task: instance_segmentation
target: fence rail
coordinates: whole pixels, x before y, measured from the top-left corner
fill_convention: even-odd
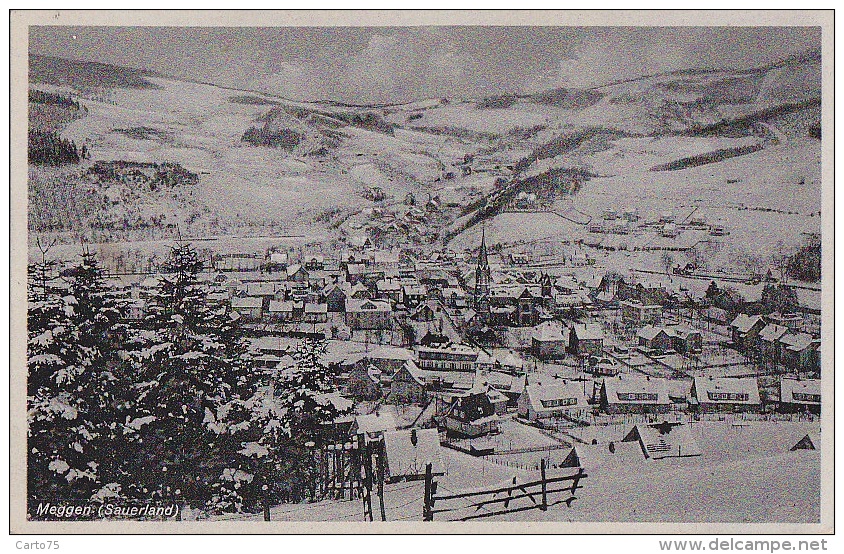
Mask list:
[[[564,503],[569,507],[576,498],[574,494],[578,488],[582,488],[580,481],[588,476],[581,467],[575,474],[548,478],[546,474],[546,463],[543,458],[539,467],[540,473],[539,479],[523,483],[517,483],[514,476],[512,484],[485,489],[437,495],[438,483],[433,480],[431,464],[426,464],[425,491],[423,498],[423,520],[432,521],[435,514],[442,514],[475,509],[475,513],[459,517],[452,521],[465,521],[538,509],[546,511],[548,507]],[[435,509],[436,502],[442,503],[466,498],[468,503],[460,506]],[[504,509],[476,513],[488,506],[502,504]],[[511,503],[526,499],[530,500],[532,504],[511,507]],[[549,495],[567,493],[563,497],[549,502]],[[548,486],[571,481],[569,486],[548,488]]]

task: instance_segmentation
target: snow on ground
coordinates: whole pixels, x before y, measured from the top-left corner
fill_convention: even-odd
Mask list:
[[[818,233],[820,229],[820,151],[817,140],[795,139],[751,154],[685,170],[653,172],[648,170],[655,163],[738,143],[733,139],[715,139],[711,141],[697,138],[670,137],[658,139],[621,139],[609,151],[596,153],[586,159],[597,162],[594,170],[604,175],[585,182],[577,194],[559,200],[556,207],[560,213],[580,214],[584,221],[600,219],[605,211],[637,210],[641,222],[657,221],[663,212],[671,213],[680,221],[692,216],[703,218],[707,224],[723,226],[728,234],[714,238],[705,231],[682,230],[676,239],[660,237],[656,228],[625,235],[590,233],[585,226],[548,213],[504,213],[470,229],[453,239],[451,246],[457,249],[476,246],[480,239],[480,227],[485,226],[489,243],[528,248],[579,240],[617,250],[606,254],[592,248],[588,252],[608,267],[661,270],[661,252],[628,252],[636,247],[685,248],[708,241],[719,245],[707,253],[707,263],[711,269],[735,266],[736,262],[751,255],[766,259],[775,254],[780,240],[787,252],[804,243],[806,233]],[[678,262],[685,261],[684,254],[675,251],[672,255]],[[624,167],[625,159],[631,159],[628,167]],[[614,159],[620,152],[624,158]],[[783,230],[772,234],[771,229]]]
[[[511,481],[514,476],[523,480],[530,475],[525,472],[495,464],[449,449],[443,449],[446,474],[435,478],[439,484],[439,495],[473,489],[480,486],[491,487]],[[277,521],[363,521],[363,500],[325,500],[315,503],[304,503],[296,505],[281,505],[271,509],[271,520]],[[387,521],[422,520],[424,480],[385,484],[384,502]],[[262,514],[232,516],[220,516],[221,520],[232,519],[248,521],[262,521]],[[378,496],[373,494],[372,498],[375,520],[380,519]]]
[[[586,231],[585,226],[571,221],[552,213],[502,213],[487,221],[482,225],[477,225],[462,233],[450,243],[450,248],[459,250],[465,248],[475,248],[480,242],[482,230],[485,230],[488,244],[510,245],[531,242],[553,241],[557,243],[585,235]]]
[[[551,137],[587,126],[613,127],[614,116],[622,127],[639,124],[629,118],[644,118],[640,101],[609,103],[609,97],[584,110],[570,110],[521,101],[506,109],[478,110],[472,102],[448,104],[426,103],[423,116],[391,135],[354,127],[343,127],[341,144],[325,158],[300,158],[279,149],[243,146],[239,137],[270,108],[229,102],[236,91],[166,79],[155,79],[162,89],[113,91],[114,104],[85,100],[91,113],[69,125],[63,135],[89,144],[94,159],[125,159],[139,161],[175,161],[203,175],[195,188],[196,210],[205,214],[194,226],[201,233],[215,215],[224,226],[282,224],[285,234],[312,233],[315,229],[314,217],[327,209],[338,208],[356,211],[373,205],[359,195],[362,186],[380,186],[396,201],[409,192],[419,195],[437,190],[435,181],[467,153],[477,153],[479,148],[494,145],[501,163],[511,163]],[[727,265],[749,253],[770,257],[781,238],[788,249],[803,241],[801,233],[819,231],[820,143],[801,135],[755,153],[680,171],[649,172],[656,164],[722,148],[756,143],[758,138],[706,138],[688,137],[624,138],[605,142],[603,151],[587,145],[580,151],[539,162],[534,168],[584,166],[603,176],[587,181],[576,195],[560,200],[555,208],[561,213],[576,214],[579,224],[600,216],[606,210],[637,209],[643,220],[654,220],[666,210],[682,219],[697,207],[696,215],[726,228],[729,235],[716,239],[725,247],[708,259],[713,266]],[[550,214],[502,214],[487,223],[493,242],[530,246],[535,241],[574,241],[586,239],[607,248],[645,246],[686,247],[702,238],[685,231],[676,239],[624,236],[590,236],[584,226]],[[423,132],[413,127],[450,126],[494,134],[541,124],[549,127],[528,141],[509,138],[500,144],[479,139]],[[449,194],[467,202],[467,186],[487,190],[495,179],[475,174],[449,182]],[[658,267],[659,254],[613,253],[607,267],[642,260],[645,268]],[[478,240],[476,228],[455,239],[453,247],[474,247]],[[118,130],[147,127],[155,131],[145,139],[133,138]],[[635,98],[637,83],[620,86]],[[787,234],[764,233],[764,229],[790,229]],[[652,83],[641,83],[643,93]]]
[[[318,229],[302,229],[309,234],[290,236],[232,236],[202,237],[193,244],[199,249],[208,249],[216,253],[249,252],[259,252],[271,247],[287,248],[325,241],[327,237]],[[99,252],[103,257],[120,252],[126,253],[136,251],[149,255],[154,254],[161,260],[176,245],[178,237],[175,235],[168,239],[91,243],[87,245],[92,252]],[[56,244],[50,251],[50,255],[56,259],[68,261],[78,261],[81,251],[79,243],[72,242]],[[31,259],[36,259],[40,255],[33,235],[31,235],[28,253]]]
[[[818,432],[818,424],[810,422],[780,422],[750,421],[745,427],[734,427],[729,421],[701,421],[692,424],[692,430],[704,454],[698,457],[646,460],[634,449],[629,453],[623,448],[618,450],[623,457],[621,463],[606,463],[597,467],[586,467],[588,476],[570,509],[561,504],[545,513],[537,510],[492,519],[524,521],[708,522],[792,522],[809,523],[819,521],[820,489],[820,453],[816,451],[788,451],[807,432]],[[632,428],[632,423],[594,429],[601,432],[601,444],[620,439]]]
[[[474,103],[463,103],[444,106],[424,111],[422,118],[413,121],[410,125],[414,127],[447,127],[463,129],[473,132],[496,134],[505,134],[516,127],[527,128],[549,123],[549,118],[545,114],[516,106],[510,108],[496,109],[477,109]]]
[[[418,192],[420,186],[433,182],[441,173],[441,164],[449,165],[467,152],[455,139],[420,132],[399,130],[396,137],[351,126],[340,129],[342,144],[327,157],[302,158],[276,148],[246,146],[241,143],[241,135],[267,112],[268,106],[234,103],[229,100],[237,92],[212,86],[166,79],[154,79],[161,89],[113,91],[112,103],[85,100],[90,114],[69,124],[63,135],[88,146],[94,160],[124,160],[140,162],[177,162],[202,176],[195,188],[198,200],[225,224],[232,222],[263,225],[280,221],[292,229],[313,228],[313,217],[327,209],[337,207],[359,209],[371,204],[358,194],[361,186],[380,186],[396,198],[403,198],[407,191]],[[142,127],[151,130],[145,138],[128,136],[125,130],[136,130]]]
[[[657,165],[692,156],[703,154],[721,149],[759,144],[759,139],[755,137],[728,138],[722,137],[679,137],[624,138],[613,141],[612,148],[591,154],[587,160],[595,173],[606,175],[642,173]]]
[[[506,417],[499,422],[499,433],[474,439],[456,440],[450,440],[459,446],[468,449],[471,445],[478,449],[492,447],[498,452],[515,449],[530,448],[545,448],[559,446],[560,442],[548,437],[537,429]]]
[[[735,460],[719,464],[701,465],[685,460],[652,460],[628,468],[603,470],[599,468],[590,472],[570,509],[560,504],[544,513],[538,510],[497,517],[491,520],[524,521],[644,522],[705,523],[818,523],[820,515],[820,456],[818,452],[801,451],[782,453],[761,458]]]
[[[807,432],[817,432],[818,423],[757,421],[738,428],[725,421],[701,421],[692,424],[692,430],[704,454],[698,457],[645,460],[637,444],[629,443],[617,446],[617,455],[604,454],[602,463],[591,463],[585,467],[588,477],[583,480],[571,507],[560,504],[544,512],[537,510],[492,517],[488,521],[672,522],[702,522],[713,523],[746,522],[809,523],[819,521],[820,489],[820,453],[816,451],[788,451]],[[538,478],[538,472],[514,469],[445,448],[446,475],[436,477],[441,495],[511,484],[513,476],[521,483]],[[325,500],[314,504],[282,505],[271,510],[273,521],[363,521],[362,500],[350,501]],[[388,521],[422,520],[423,481],[391,483],[385,486],[385,504]],[[628,424],[604,428],[600,449],[610,440],[620,440],[633,425]],[[220,519],[261,520],[258,515],[226,516]],[[461,511],[434,516],[441,521],[470,512]],[[549,476],[570,474],[572,470],[551,468]],[[442,502],[439,507],[460,505],[458,501]],[[375,513],[378,518],[378,498],[373,496]],[[562,492],[548,498],[552,502],[561,498]],[[567,450],[558,450],[559,456],[567,455]]]

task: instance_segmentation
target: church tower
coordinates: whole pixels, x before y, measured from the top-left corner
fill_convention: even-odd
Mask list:
[[[541,296],[544,298],[548,298],[553,296],[553,283],[550,275],[543,273],[540,280],[541,290]]]
[[[475,277],[476,281],[474,295],[474,309],[482,320],[487,321],[490,313],[490,295],[491,273],[488,261],[487,250],[485,242],[485,230],[482,230],[482,239],[478,259]]]

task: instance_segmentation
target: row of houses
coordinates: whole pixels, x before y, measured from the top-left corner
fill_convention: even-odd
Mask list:
[[[647,377],[643,378],[621,375],[614,378],[604,379],[600,386],[597,402],[605,413],[660,413],[670,411],[673,405],[685,402],[690,411],[703,413],[722,412],[757,412],[764,408],[757,378],[751,377],[738,378],[720,377],[695,377],[686,395],[678,395],[670,388],[667,380]],[[782,411],[820,413],[820,380],[801,380],[782,377],[779,384],[779,398],[768,399]]]
[[[582,421],[597,410],[605,414],[652,414],[665,413],[682,408],[694,413],[720,413],[757,412],[764,408],[756,378],[696,378],[685,392],[680,393],[664,379],[624,375],[605,379],[596,384],[593,397],[586,381],[553,379],[535,383],[525,380],[521,390],[506,389],[502,391],[479,379],[470,389],[448,397],[447,410],[442,419],[447,430],[461,436],[479,436],[496,430],[497,422],[504,413],[513,408],[521,417],[531,421],[555,419]],[[769,403],[782,412],[820,414],[821,400],[820,381],[782,378],[779,385],[779,398],[770,399]],[[411,362],[396,373],[393,379],[393,392],[398,400],[421,402],[430,398],[432,393],[421,372],[413,371]]]
[[[535,327],[531,335],[531,354],[542,360],[564,359],[568,354],[582,357],[598,357],[603,355],[605,335],[601,325],[594,323],[572,323],[567,325],[557,321],[547,321]]]
[[[762,362],[773,367],[782,366],[793,371],[820,373],[820,338],[801,330],[803,320],[800,316],[775,312],[767,315],[756,315],[738,314],[729,325],[732,343],[737,349]]]
[[[757,412],[763,408],[757,378],[725,378],[703,377],[695,378],[686,390],[679,390],[665,379],[634,376],[622,374],[617,376],[605,378],[595,384],[591,398],[583,382],[574,381],[527,385],[519,401],[519,414],[531,420],[562,417],[581,418],[592,412],[594,407],[607,414],[642,413],[666,413],[682,406],[693,412],[707,413],[718,412]],[[820,413],[821,399],[820,380],[801,380],[783,377],[779,384],[779,399],[769,399],[780,411]]]
[[[524,372],[523,362],[506,362],[509,368],[489,353],[459,344],[451,344],[445,337],[426,336],[423,344],[414,350],[385,347],[361,354],[354,359],[341,362],[346,368],[342,393],[357,400],[375,400],[389,404],[435,406],[436,422],[443,430],[460,437],[474,437],[496,432],[500,418],[510,411],[532,421],[563,418],[577,422],[596,414],[654,414],[681,411],[694,413],[753,412],[775,408],[784,412],[821,413],[821,381],[781,377],[778,394],[769,390],[763,396],[756,378],[731,378],[699,377],[689,381],[625,374],[599,379],[557,379]]]
[[[819,414],[821,403],[820,381],[781,377],[779,385],[779,396],[769,395],[764,404],[756,378],[729,378],[699,377],[690,382],[623,374],[594,381],[552,379],[528,374],[511,375],[498,371],[459,372],[421,369],[412,359],[408,359],[394,372],[380,370],[374,364],[362,365],[348,379],[347,393],[372,399],[382,396],[390,403],[424,403],[436,398],[443,400],[451,413],[451,406],[458,399],[460,408],[443,419],[452,423],[449,431],[466,436],[494,430],[496,417],[512,409],[527,420],[561,419],[581,420],[596,412],[607,414],[654,414],[680,410],[695,413],[734,412],[757,412],[768,406],[774,406],[781,411]]]
[[[703,343],[702,335],[700,331],[684,325],[662,326],[647,325],[637,332],[638,345],[653,351],[663,352],[672,351],[683,353],[698,353],[702,351]]]

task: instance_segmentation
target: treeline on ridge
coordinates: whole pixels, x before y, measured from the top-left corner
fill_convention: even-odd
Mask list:
[[[50,105],[54,105],[76,110],[85,109],[80,103],[71,97],[56,93],[47,92],[36,89],[29,89],[28,94],[28,98],[29,102]]]
[[[72,140],[63,139],[55,132],[51,132],[35,130],[29,130],[28,135],[28,160],[30,164],[57,166],[72,164],[77,164],[87,156],[87,148],[84,144],[80,150]]]

